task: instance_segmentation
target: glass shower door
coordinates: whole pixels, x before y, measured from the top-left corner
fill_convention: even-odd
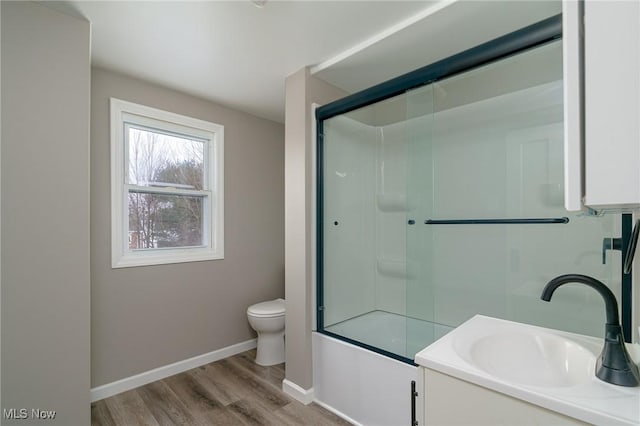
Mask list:
[[[541,289],[552,277],[567,273],[589,274],[609,285],[619,299],[620,291],[620,252],[609,252],[607,264],[602,264],[602,238],[621,235],[620,215],[591,216],[566,212],[563,205],[563,135],[561,42],[557,41],[439,81],[407,93],[408,121],[407,197],[410,217],[416,224],[407,226],[407,357],[431,343],[427,331],[430,325],[434,340],[475,315],[480,314],[597,336],[603,333],[602,301],[596,292],[579,284],[566,286],[549,304],[540,300]],[[553,219],[558,223],[504,223],[513,219]]]
[[[323,231],[322,238],[323,278],[322,325],[325,330],[359,341],[368,333],[366,323],[360,318],[374,310],[375,302],[374,282],[375,262],[373,251],[375,239],[375,129],[351,114],[333,117],[324,122],[323,161],[323,203],[321,216]]]
[[[434,164],[433,160],[434,84],[406,92],[407,111],[405,125],[405,134],[407,150],[407,162],[406,185],[408,204],[406,234],[407,247],[406,252],[407,271],[406,290],[406,357],[412,360],[417,352],[446,333],[435,321],[435,303],[432,271],[434,258],[431,228],[425,226],[424,221],[431,213],[433,206],[433,180]]]
[[[384,100],[352,104],[353,97],[336,110],[336,105],[319,108],[318,135],[319,152],[318,223],[318,331],[409,363],[417,352],[476,314],[480,314],[595,336],[603,335],[603,303],[597,292],[578,284],[563,285],[550,304],[539,300],[543,287],[554,276],[571,273],[590,275],[604,282],[621,300],[621,252],[608,251],[603,265],[602,239],[621,236],[621,215],[598,216],[567,212],[563,206],[562,42],[546,33],[537,33],[542,39],[522,46],[538,46],[462,72],[451,68],[443,74],[441,65],[427,66],[423,85],[400,94],[395,82]],[[416,82],[408,79],[406,88]]]

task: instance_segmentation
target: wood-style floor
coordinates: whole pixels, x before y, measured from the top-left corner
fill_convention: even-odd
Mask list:
[[[349,425],[349,423],[314,403],[306,406],[284,394],[281,390],[281,384],[284,377],[284,364],[264,368],[254,363],[255,350],[252,350],[110,397],[91,404],[92,426],[133,425],[245,425]]]

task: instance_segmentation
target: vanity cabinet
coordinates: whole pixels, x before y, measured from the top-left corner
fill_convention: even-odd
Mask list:
[[[563,35],[565,138],[565,205],[568,211],[576,211],[588,207],[598,210],[619,210],[640,207],[640,0],[627,1],[563,0]]]
[[[526,402],[433,370],[428,368],[422,368],[424,376],[424,424],[428,426],[465,425],[481,426],[498,425],[584,425],[588,424],[575,419]]]
[[[618,426],[640,425],[640,387],[616,386],[595,378],[594,364],[602,348],[602,338],[588,336],[489,317],[476,315],[416,354],[415,361],[422,371],[423,425],[579,425],[588,424]],[[626,345],[633,362],[640,360],[640,345]]]

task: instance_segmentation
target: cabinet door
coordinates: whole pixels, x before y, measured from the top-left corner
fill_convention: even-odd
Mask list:
[[[585,0],[584,5],[584,32],[585,170],[585,205],[598,209],[621,208],[640,205],[640,1],[603,1]]]
[[[418,424],[429,426],[463,426],[526,425],[530,426],[545,425],[583,425],[587,425],[584,422],[509,396],[447,375],[424,367],[424,404],[425,408],[424,423]]]
[[[640,206],[640,0],[613,0],[609,1],[587,0],[563,0],[564,115],[565,129],[565,208],[570,211],[577,211],[586,206],[599,210],[616,210]]]
[[[584,164],[583,159],[584,130],[583,125],[584,118],[583,73],[584,68],[583,57],[583,1],[563,0],[563,86],[564,108],[564,176],[565,208],[569,211],[579,211],[583,209],[584,184],[583,177]]]

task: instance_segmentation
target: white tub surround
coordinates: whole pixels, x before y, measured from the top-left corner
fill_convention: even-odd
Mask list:
[[[415,354],[425,346],[436,340],[452,330],[453,328],[427,321],[421,320],[390,312],[375,310],[330,326],[326,327],[325,330],[337,335],[368,344],[381,350],[386,351],[411,360]]]
[[[477,315],[417,354],[415,360],[421,366],[482,387],[588,423],[614,425],[640,425],[640,387],[622,387],[603,382],[595,377],[595,362],[603,345],[602,339]],[[540,363],[519,361],[517,352],[525,353],[523,347],[527,342],[540,345]],[[554,371],[555,357],[566,356],[567,367],[562,371]],[[628,344],[627,348],[637,364],[640,359],[640,346]],[[493,360],[482,352],[487,350],[494,350]],[[509,354],[509,341],[513,342],[513,354]],[[494,344],[489,348],[484,347],[490,338]],[[548,361],[542,358],[549,355]],[[519,371],[528,368],[532,371]]]
[[[421,375],[419,368],[322,334],[313,332],[314,392],[315,402],[355,425],[380,426],[389,426],[411,424],[411,380],[415,381],[418,389],[422,387]],[[416,414],[422,412],[421,398],[417,398]]]

